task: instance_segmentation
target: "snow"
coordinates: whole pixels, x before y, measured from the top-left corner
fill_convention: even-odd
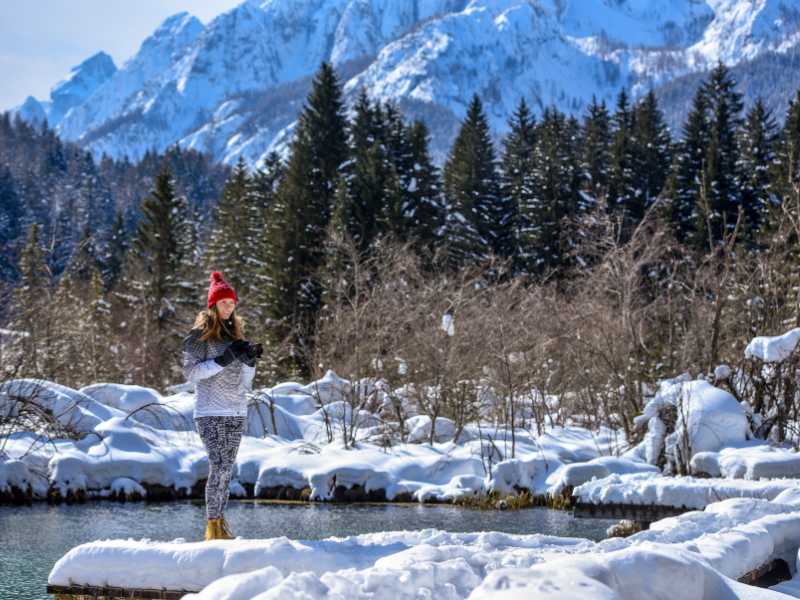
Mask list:
[[[800,454],[792,449],[779,448],[754,441],[754,445],[737,448],[733,447],[724,448],[718,452],[705,452],[697,454],[692,458],[692,471],[706,473],[712,476],[720,476],[729,478],[760,479],[783,477],[800,477]]]
[[[152,389],[134,385],[99,383],[79,389],[80,392],[108,406],[130,412],[151,404],[161,402],[161,396]]]
[[[800,485],[800,479],[770,479],[755,481],[735,479],[712,479],[689,477],[666,477],[656,473],[635,473],[631,474],[614,475],[577,486],[572,494],[582,502],[595,504],[610,503],[698,508],[702,508],[720,500],[731,498],[754,498],[773,499],[782,492]]]
[[[419,501],[448,501],[493,490],[511,492],[524,487],[539,495],[558,493],[565,486],[584,481],[590,468],[592,476],[654,470],[650,465],[607,456],[618,447],[617,433],[604,428],[596,433],[580,427],[550,427],[539,437],[520,430],[516,437],[516,455],[511,457],[510,432],[487,425],[467,424],[455,441],[456,425],[452,420],[437,416],[434,443],[430,445],[431,419],[426,415],[412,415],[406,421],[407,441],[387,448],[379,442],[385,427],[379,416],[364,410],[355,413],[345,399],[354,385],[329,371],[320,379],[305,385],[293,381],[254,391],[245,432],[239,448],[231,491],[236,495],[245,496],[245,485],[252,485],[256,496],[278,486],[289,486],[298,491],[308,488],[311,499],[328,500],[335,497],[339,488],[361,487],[365,493],[378,491],[390,500],[403,496]],[[187,493],[208,474],[208,459],[191,417],[195,400],[190,386],[173,386],[179,390],[167,397],[140,386],[100,383],[77,390],[42,380],[13,380],[0,385],[0,414],[12,414],[19,409],[18,397],[35,403],[54,414],[75,439],[56,439],[53,444],[42,444],[36,432],[16,432],[6,440],[7,456],[0,458],[0,489],[30,489],[35,498],[44,498],[51,488],[63,497],[79,494],[102,497],[117,491],[128,495],[155,484]],[[382,393],[379,385],[364,380],[356,385],[366,393]],[[353,437],[346,448],[341,440],[346,431]],[[572,464],[591,461],[588,467]],[[392,392],[401,397],[404,389]]]
[[[795,573],[800,542],[800,453],[751,438],[745,407],[726,391],[685,375],[661,382],[636,423],[649,427],[643,443],[620,455],[628,446],[617,431],[548,424],[539,435],[520,429],[515,434],[512,452],[511,432],[485,423],[468,423],[456,438],[456,423],[437,416],[433,443],[429,443],[433,422],[427,414],[413,414],[406,420],[407,439],[388,447],[381,443],[387,425],[378,413],[355,409],[346,401],[356,390],[380,400],[387,392],[406,401],[409,389],[388,390],[385,380],[346,381],[331,371],[307,386],[293,381],[254,391],[230,489],[232,496],[245,496],[250,485],[256,496],[283,485],[304,491],[314,500],[334,500],[343,489],[357,488],[390,500],[449,501],[484,493],[554,495],[570,492],[579,502],[670,506],[689,510],[629,537],[601,541],[492,532],[454,533],[436,530],[385,532],[321,540],[264,539],[203,542],[103,539],[75,547],[53,566],[48,583],[179,589],[190,591],[185,598],[319,598],[332,599],[548,597],[559,598],[780,598],[780,592],[750,588],[734,580],[778,557]],[[191,424],[194,396],[190,386],[176,386],[168,397],[144,387],[103,383],[76,390],[41,380],[11,380],[0,385],[0,417],[15,414],[21,402],[33,402],[55,415],[72,437],[38,445],[36,431],[10,434],[0,455],[0,492],[27,488],[38,499],[55,490],[62,495],[146,497],[148,484],[188,491],[208,475],[208,458]],[[693,471],[714,475],[710,478],[664,476],[654,464],[662,446],[674,456],[688,451]],[[668,435],[662,415],[673,409],[678,416],[675,432]],[[786,335],[753,346],[785,349]],[[787,592],[800,585],[795,581],[781,585]]]
[[[780,598],[776,594],[737,584],[734,580],[774,558],[785,559],[794,572],[800,536],[800,514],[797,507],[763,500],[740,499],[717,502],[705,509],[656,522],[650,529],[626,538],[614,538],[600,542],[535,534],[518,535],[495,532],[453,533],[434,529],[384,532],[320,540],[291,540],[285,537],[265,539],[203,542],[135,540],[100,540],[74,547],[54,565],[47,583],[180,589],[198,592],[183,596],[188,600],[218,599],[227,600],[292,597],[364,600],[378,598],[501,598],[505,597],[602,598]],[[531,595],[534,591],[563,594],[547,596]],[[511,588],[521,595],[502,596]]]
[[[606,555],[594,555],[590,557],[569,557],[535,566],[529,569],[506,569],[495,571],[469,596],[470,600],[508,600],[522,598],[532,598],[553,600],[638,600],[642,598],[694,600],[780,600],[783,595],[742,584],[719,573],[695,553],[687,550],[659,547],[631,548]]]
[[[416,415],[406,420],[406,427],[409,431],[407,439],[409,442],[416,443],[429,441],[432,427],[432,419],[427,415]],[[455,434],[456,428],[455,422],[450,419],[443,417],[436,417],[435,423],[434,438],[434,442],[444,442],[452,440]]]
[[[653,398],[644,406],[643,414],[633,420],[638,427],[647,424],[648,430],[641,448],[629,453],[630,457],[643,454],[648,462],[654,465],[663,447],[673,462],[689,460],[698,452],[713,452],[729,446],[740,446],[746,443],[749,433],[749,425],[745,409],[732,394],[703,380],[689,380],[686,375],[661,381]],[[666,408],[673,408],[678,416],[675,431],[668,435],[658,412]]]
[[[781,362],[789,357],[794,351],[800,338],[800,328],[795,328],[782,335],[770,337],[763,336],[755,337],[747,346],[745,350],[745,358],[757,358],[768,363]]]
[[[657,467],[623,458],[609,457],[598,457],[587,462],[564,465],[547,479],[549,493],[560,493],[565,487],[576,487],[593,480],[606,478],[613,474],[654,473],[661,473]]]

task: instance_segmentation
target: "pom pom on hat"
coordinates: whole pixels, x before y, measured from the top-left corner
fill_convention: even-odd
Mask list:
[[[210,309],[220,300],[224,298],[232,298],[238,305],[238,298],[234,289],[224,280],[221,272],[217,271],[213,271],[210,276],[210,284],[208,294],[207,307]]]

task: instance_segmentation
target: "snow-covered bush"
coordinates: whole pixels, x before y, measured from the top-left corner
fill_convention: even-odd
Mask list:
[[[685,473],[689,471],[689,466],[693,456],[698,453],[717,451],[730,445],[740,445],[749,438],[749,426],[745,409],[729,392],[713,386],[704,380],[691,380],[685,375],[661,382],[656,394],[645,407],[642,415],[636,417],[635,423],[640,426],[647,425],[647,432],[641,446],[645,458],[650,464],[668,466],[669,470]]]

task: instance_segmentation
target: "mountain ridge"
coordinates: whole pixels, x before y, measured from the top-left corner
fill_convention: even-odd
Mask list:
[[[285,154],[309,82],[322,60],[337,67],[348,102],[363,86],[374,100],[394,100],[407,116],[425,121],[432,133],[432,154],[441,164],[473,92],[482,97],[493,132],[500,137],[521,95],[537,113],[552,104],[569,113],[580,113],[594,95],[610,104],[624,86],[636,97],[653,88],[708,70],[718,59],[732,66],[772,54],[781,55],[800,47],[800,9],[780,0],[351,0],[247,0],[204,25],[186,11],[169,17],[144,42],[136,54],[60,114],[53,100],[42,102],[29,98],[15,111],[28,120],[47,118],[63,138],[84,144],[98,155],[137,158],[150,148],[160,151],[174,143],[210,153],[217,160],[230,164],[242,156],[251,164],[259,163],[271,149]],[[798,78],[800,66],[788,74]]]

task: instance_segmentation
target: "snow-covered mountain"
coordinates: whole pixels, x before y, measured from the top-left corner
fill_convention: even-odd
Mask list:
[[[111,78],[117,70],[112,58],[104,52],[99,52],[72,68],[68,77],[58,83],[52,88],[49,101],[40,102],[30,95],[19,109],[23,117],[30,121],[41,122],[46,116],[51,124],[59,123],[72,108],[80,105],[99,87]]]
[[[434,157],[442,160],[473,93],[481,95],[496,135],[505,132],[507,120],[522,95],[537,111],[552,103],[569,112],[580,112],[594,95],[611,103],[623,86],[636,94],[684,75],[705,71],[721,60],[730,66],[771,52],[784,53],[800,46],[800,0],[248,0],[204,25],[186,12],[170,17],[143,43],[137,54],[116,71],[106,55],[96,55],[75,69],[72,76],[54,89],[49,103],[28,99],[18,110],[28,119],[47,117],[65,139],[81,141],[97,153],[136,158],[149,148],[160,150],[174,142],[208,152],[228,164],[244,156],[252,165],[273,149],[285,151],[295,120],[321,61],[330,61],[338,70],[349,99],[364,85],[371,97],[395,100],[408,118],[422,118],[432,131]]]

